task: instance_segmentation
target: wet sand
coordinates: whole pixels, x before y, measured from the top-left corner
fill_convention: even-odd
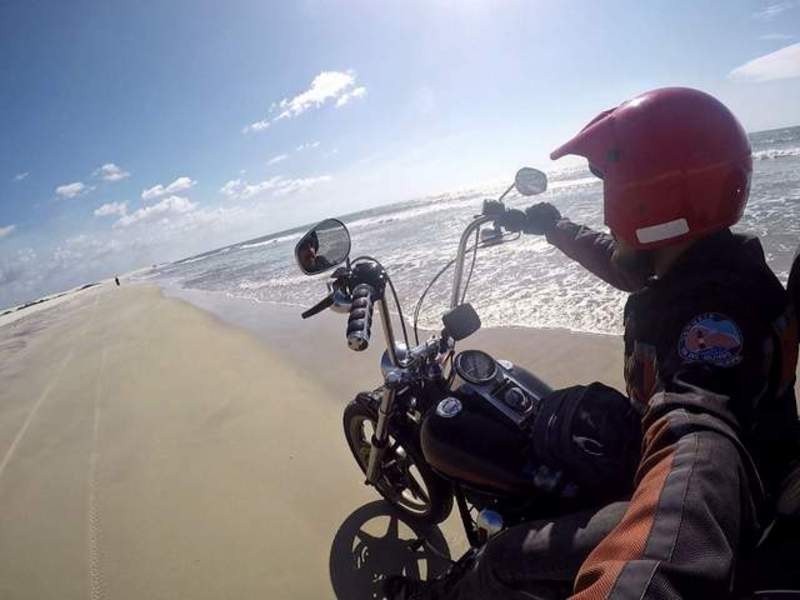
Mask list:
[[[298,309],[249,304],[206,296],[206,307],[226,316],[228,323],[181,300],[167,298],[153,285],[102,286],[86,290],[0,327],[0,597],[48,599],[265,598],[371,598],[375,577],[401,569],[441,568],[440,561],[419,561],[404,548],[411,529],[389,516],[375,492],[365,486],[341,434],[341,411],[355,393],[380,383],[376,365],[382,340],[376,337],[371,350],[360,355],[348,350],[344,338],[345,316],[330,313],[301,322]],[[530,367],[554,386],[597,379],[616,385],[621,384],[621,345],[617,337],[576,335],[561,331],[482,330],[468,343]],[[442,546],[457,556],[465,547],[459,524],[452,515],[437,534]]]

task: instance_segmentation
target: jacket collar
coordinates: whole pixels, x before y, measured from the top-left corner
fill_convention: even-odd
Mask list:
[[[764,261],[764,253],[759,241],[756,237],[732,233],[727,227],[695,242],[681,255],[664,275],[660,277],[651,277],[648,282],[648,287],[659,287],[678,280],[689,275],[695,274],[699,271],[708,271],[728,268],[733,269],[739,268],[737,264],[742,255],[742,251],[752,259]]]

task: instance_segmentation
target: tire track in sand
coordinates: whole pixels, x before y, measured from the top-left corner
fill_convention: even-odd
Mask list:
[[[98,437],[100,417],[99,403],[102,389],[102,375],[104,371],[106,356],[106,349],[104,346],[101,351],[93,404],[93,419],[92,444],[89,461],[87,522],[87,541],[88,563],[89,595],[90,600],[102,600],[105,596],[105,585],[100,564],[100,520],[97,499],[97,473],[98,451]]]
[[[104,596],[104,586],[99,564],[99,519],[96,498],[96,482],[97,446],[99,422],[98,402],[100,395],[101,376],[105,365],[106,350],[105,346],[101,351],[99,368],[96,380],[96,386],[93,404],[93,420],[92,447],[89,460],[88,500],[87,515],[88,544],[89,586],[89,596],[91,600],[102,600]],[[0,481],[7,466],[37,413],[57,382],[74,355],[78,342],[76,341],[68,352],[29,412],[0,463]],[[90,322],[77,337],[79,339],[85,337],[89,330]],[[91,312],[96,312],[99,296],[95,296]]]
[[[67,365],[73,357],[75,348],[73,346],[61,363],[43,391],[32,407],[0,463],[0,478],[1,480],[7,466],[14,454],[20,442],[25,435],[30,425],[42,404],[49,396],[54,386]]]
[[[54,386],[59,379],[66,366],[72,360],[77,344],[77,340],[73,345],[40,395],[29,412],[26,418],[6,452],[0,464],[0,481],[7,466],[14,454],[17,447],[25,435],[30,425],[44,401],[48,398]],[[88,324],[77,338],[82,338],[88,333]],[[98,298],[96,295],[92,308],[93,312],[96,309]]]

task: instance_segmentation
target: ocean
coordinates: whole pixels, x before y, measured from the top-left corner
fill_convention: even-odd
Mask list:
[[[626,294],[616,291],[564,256],[539,236],[524,236],[517,241],[480,250],[467,299],[478,311],[484,326],[520,326],[538,328],[563,328],[583,332],[618,334],[622,332],[622,312]],[[420,293],[438,270],[455,256],[459,236],[485,199],[496,197],[500,190],[487,188],[426,197],[338,217],[349,227],[353,242],[353,256],[367,254],[380,260],[391,276],[406,314],[411,314]],[[309,307],[325,295],[325,275],[310,277],[301,274],[293,259],[293,247],[307,226],[252,239],[155,268],[146,277],[166,286],[220,293],[250,300]],[[734,228],[760,236],[770,265],[784,282],[800,240],[800,126],[750,134],[755,166],[750,198],[743,220]],[[536,201],[550,201],[570,220],[602,229],[602,184],[582,166],[556,169],[548,173],[549,190],[533,199],[515,195],[506,200],[508,206],[523,208]],[[420,322],[425,327],[436,328],[448,304],[452,271],[439,280],[426,299]]]

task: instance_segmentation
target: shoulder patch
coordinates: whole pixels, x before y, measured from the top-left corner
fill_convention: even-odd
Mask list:
[[[700,362],[707,363],[722,367],[730,367],[739,364],[743,359],[742,355],[743,337],[741,331],[734,321],[726,316],[719,313],[705,313],[695,316],[683,329],[678,344],[678,351],[681,358],[688,362]]]

